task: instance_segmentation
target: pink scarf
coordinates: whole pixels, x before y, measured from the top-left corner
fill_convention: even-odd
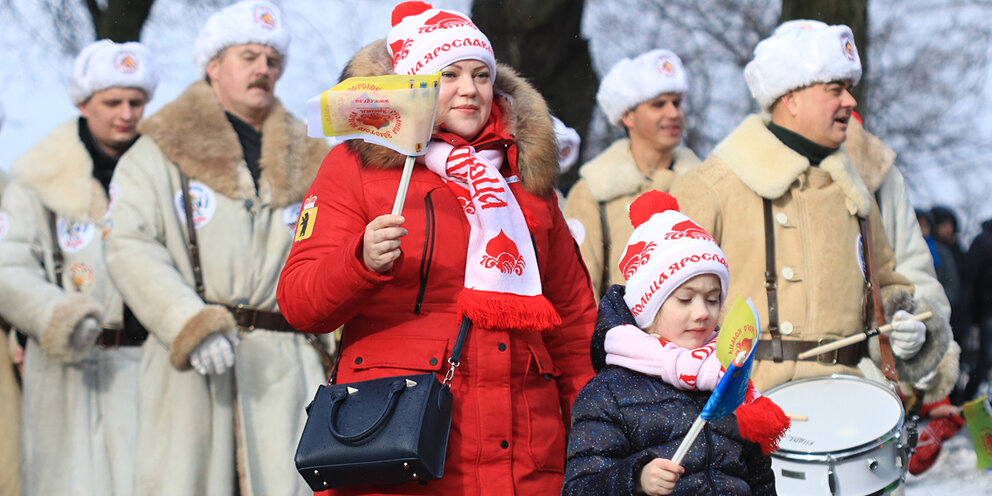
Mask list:
[[[607,332],[605,340],[606,363],[623,367],[647,375],[660,378],[677,389],[708,391],[714,390],[724,372],[715,352],[716,340],[716,333],[701,347],[694,349],[685,349],[672,342],[667,342],[647,334],[635,326],[629,324],[612,328]]]
[[[455,147],[443,141],[433,140],[424,158],[427,168],[441,177],[458,199],[470,226],[469,240],[463,289],[458,298],[458,312],[485,328],[508,328],[524,330],[545,330],[560,325],[561,319],[552,305],[543,295],[540,275],[530,233],[523,213],[508,184],[519,180],[515,175],[505,179],[500,172],[504,154],[503,148],[478,150],[469,145]]]

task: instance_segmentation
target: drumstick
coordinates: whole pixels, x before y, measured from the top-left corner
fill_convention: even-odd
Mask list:
[[[818,346],[804,352],[798,354],[797,358],[802,359],[821,354],[863,341],[870,337],[881,333],[885,334],[892,330],[892,322],[875,329],[858,333],[824,345]],[[928,311],[913,316],[908,320],[919,321],[923,321],[933,316],[932,312]]]
[[[799,421],[808,421],[808,416],[789,413],[786,413],[786,416],[792,420]]]
[[[407,156],[401,178],[394,204],[392,211],[392,215],[399,215],[402,211],[405,200],[415,159],[415,156]]]

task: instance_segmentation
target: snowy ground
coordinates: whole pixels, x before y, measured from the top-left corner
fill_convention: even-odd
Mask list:
[[[992,471],[981,471],[976,468],[976,455],[968,429],[964,427],[953,437],[943,443],[942,450],[936,462],[930,469],[919,476],[908,475],[905,496],[967,496],[992,495]]]

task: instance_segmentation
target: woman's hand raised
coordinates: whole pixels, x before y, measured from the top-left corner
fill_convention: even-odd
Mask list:
[[[401,254],[400,238],[406,235],[408,230],[400,226],[406,221],[402,215],[387,215],[376,217],[366,227],[363,239],[363,262],[368,269],[378,273],[388,272]]]

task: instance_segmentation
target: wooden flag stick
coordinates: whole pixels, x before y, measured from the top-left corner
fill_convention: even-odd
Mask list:
[[[798,354],[798,359],[803,359],[831,351],[860,342],[879,333],[886,334],[892,330],[892,322],[870,331],[861,332],[836,341],[819,346]],[[908,320],[918,321],[922,321],[932,317],[932,312],[928,311],[913,316]]]
[[[407,156],[393,207],[392,211],[392,215],[398,215],[402,212],[415,160],[415,156]]]

